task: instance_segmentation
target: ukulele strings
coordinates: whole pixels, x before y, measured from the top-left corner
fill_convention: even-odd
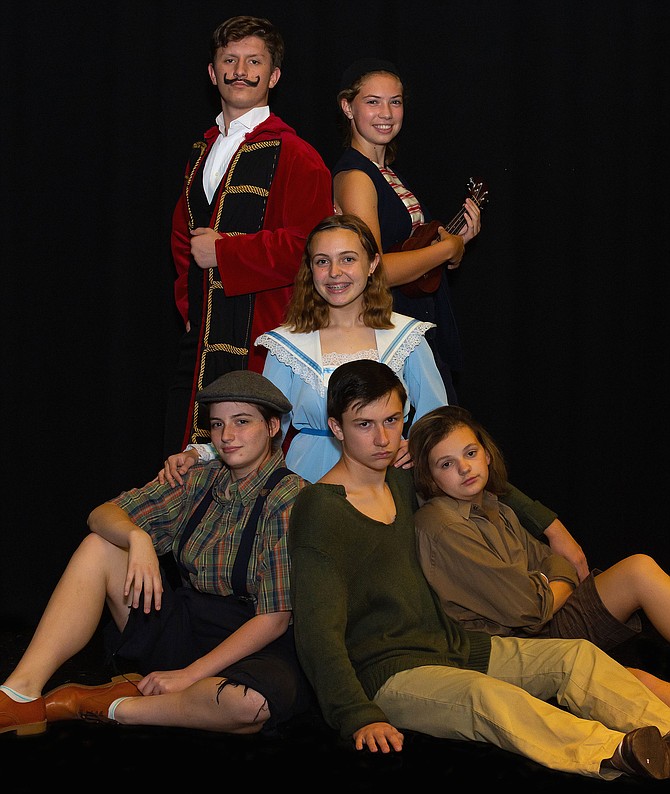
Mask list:
[[[454,217],[444,229],[450,234],[456,234],[461,229],[464,224],[465,207],[462,207],[455,217]],[[484,202],[488,191],[485,191],[483,195],[475,196],[472,192],[472,184],[469,196],[480,209]]]

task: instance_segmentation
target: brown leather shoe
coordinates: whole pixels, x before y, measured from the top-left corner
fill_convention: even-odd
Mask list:
[[[141,680],[142,676],[135,673],[114,677],[109,683],[96,686],[90,686],[74,684],[66,684],[56,688],[44,696],[46,718],[48,722],[79,719],[97,722],[114,722],[107,717],[109,707],[114,700],[121,697],[132,697],[141,696],[141,692],[137,689],[136,682]]]
[[[15,731],[18,736],[40,734],[46,731],[47,726],[44,699],[40,697],[33,701],[20,703],[13,700],[4,691],[0,691],[0,733]]]
[[[664,780],[670,778],[670,749],[667,742],[656,726],[647,726],[628,732],[611,760],[614,767],[629,774],[648,779]]]

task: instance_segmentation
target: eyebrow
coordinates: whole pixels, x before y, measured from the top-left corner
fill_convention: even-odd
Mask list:
[[[254,417],[254,413],[242,411],[237,413],[232,414],[230,418],[249,417]],[[222,418],[215,413],[210,415],[210,419],[218,419]]]
[[[467,444],[460,450],[459,455],[464,454],[473,449],[480,448],[484,448],[478,441],[474,441]],[[435,462],[438,463],[445,460],[451,460],[455,459],[458,455],[445,454],[435,459]]]
[[[385,421],[389,419],[398,419],[403,417],[403,411],[399,411],[388,415],[384,416],[381,421]],[[373,422],[377,420],[370,418],[363,415],[359,415],[354,417],[353,416],[354,421],[360,421]]]
[[[230,45],[225,46],[227,47],[222,48],[222,53],[224,56],[231,56],[238,57],[240,56],[246,58],[259,58],[268,57],[269,53],[266,51],[262,51],[240,55],[242,54]]]
[[[379,99],[384,98],[383,95],[380,95],[372,93],[368,93],[360,96],[364,99],[369,98],[375,98]],[[398,93],[387,98],[392,99],[397,99],[403,97],[403,93]]]
[[[358,254],[359,252],[353,249],[346,249],[348,250],[337,251],[335,255],[350,254]],[[316,252],[312,255],[312,259],[318,256],[330,257],[331,255],[330,253],[322,252]]]

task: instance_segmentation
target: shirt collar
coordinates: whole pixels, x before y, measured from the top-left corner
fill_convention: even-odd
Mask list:
[[[270,114],[270,109],[268,105],[253,108],[232,122],[228,131],[228,135],[235,134],[247,133],[251,131],[257,126],[268,118]],[[215,120],[221,134],[226,136],[226,132],[223,113],[222,111]]]
[[[472,503],[467,501],[455,499],[445,494],[433,498],[428,501],[440,501],[447,504],[450,508],[456,510],[464,519],[470,519],[472,513],[481,515],[489,510],[497,512],[499,508],[499,500],[495,495],[485,490],[483,496],[482,509]]]
[[[240,480],[231,483],[229,470],[224,466],[215,486],[215,495],[221,498],[228,484],[231,499],[239,497],[244,505],[255,499],[268,477],[275,469],[285,465],[283,451],[278,448],[264,465]]]

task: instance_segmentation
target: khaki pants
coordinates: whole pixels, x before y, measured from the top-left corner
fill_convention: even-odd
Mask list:
[[[656,725],[663,734],[670,732],[670,709],[624,668],[591,643],[584,640],[538,639],[493,637],[488,675],[446,666],[424,666],[404,671],[391,677],[376,694],[374,700],[384,711],[392,725],[438,737],[483,741],[524,756],[552,769],[612,780],[622,774],[611,768],[600,769],[601,761],[611,757],[626,732],[647,725]],[[562,708],[544,702],[553,697]]]

